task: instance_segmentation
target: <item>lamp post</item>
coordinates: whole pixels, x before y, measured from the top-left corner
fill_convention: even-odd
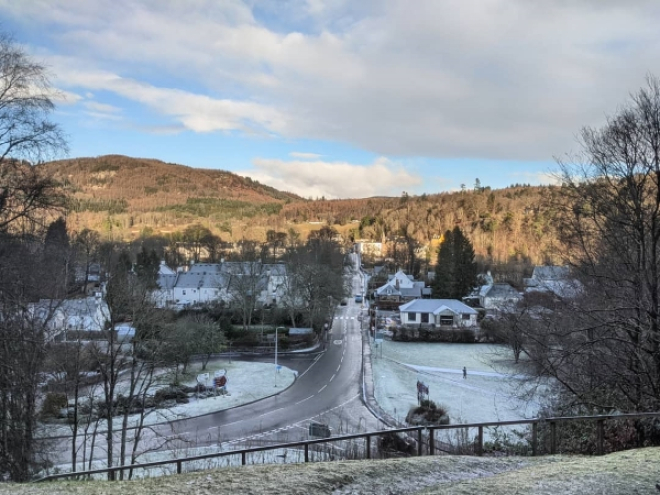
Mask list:
[[[275,332],[275,387],[277,387],[277,374],[279,373],[278,358],[278,330],[281,329],[286,330],[285,327],[276,327]]]

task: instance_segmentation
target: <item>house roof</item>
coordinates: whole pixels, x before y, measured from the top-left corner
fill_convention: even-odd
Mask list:
[[[157,284],[161,290],[165,290],[172,289],[175,285],[177,278],[177,274],[169,274],[159,273],[157,279]]]
[[[569,267],[565,266],[536,266],[533,271],[532,278],[538,280],[560,280],[567,279],[570,274]]]
[[[492,286],[484,286],[489,288],[483,293],[483,297],[500,298],[507,298],[520,297],[519,292],[514,289],[511,285],[504,283],[497,284],[493,284]]]
[[[408,312],[431,313],[436,314],[446,309],[458,314],[477,314],[478,312],[460,301],[453,299],[416,299],[399,307],[400,312]]]
[[[179,274],[174,287],[185,289],[186,288],[220,288],[226,286],[226,276],[220,273],[214,272],[187,272]]]

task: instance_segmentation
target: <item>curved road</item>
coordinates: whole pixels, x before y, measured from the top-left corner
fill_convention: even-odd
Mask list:
[[[329,425],[333,436],[344,434],[381,429],[386,426],[372,414],[363,402],[362,377],[362,339],[361,322],[358,316],[366,311],[350,297],[347,306],[337,306],[332,327],[324,340],[324,352],[311,355],[280,355],[279,364],[297,370],[300,374],[292,386],[278,394],[246,405],[220,411],[212,414],[154,426],[145,432],[139,450],[163,450],[232,444],[232,448],[263,443],[280,443],[307,439],[310,421]],[[359,256],[351,254],[355,267],[352,279],[353,294],[364,294],[364,280],[359,268]],[[93,457],[103,459],[104,452],[97,450]]]
[[[236,442],[261,440],[273,443],[306,439],[310,421],[325,423],[330,426],[334,435],[383,428],[383,424],[375,418],[362,402],[362,345],[361,322],[357,317],[363,310],[351,297],[347,306],[339,306],[325,343],[326,351],[320,354],[304,369],[306,357],[284,357],[278,362],[299,371],[299,377],[293,385],[279,394],[247,405],[225,410],[206,416],[179,421],[175,425],[175,432],[193,444],[205,445],[231,441]],[[361,294],[363,281],[360,273],[356,272],[352,282],[354,294]],[[164,425],[159,428],[161,434],[165,435],[172,431],[172,425]]]

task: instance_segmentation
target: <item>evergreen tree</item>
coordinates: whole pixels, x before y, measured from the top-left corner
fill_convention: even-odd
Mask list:
[[[443,240],[438,250],[438,257],[435,272],[435,279],[432,287],[434,298],[447,299],[460,299],[468,294],[476,284],[477,267],[474,258],[474,250],[472,244],[465,236],[459,227],[455,227],[452,231],[448,230],[443,236]]]
[[[137,259],[135,269],[137,277],[151,290],[155,289],[157,286],[157,280],[160,264],[160,260],[155,250],[154,249],[148,250],[143,246],[141,250],[137,255]]]

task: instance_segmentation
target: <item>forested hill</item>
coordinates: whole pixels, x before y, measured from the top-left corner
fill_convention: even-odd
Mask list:
[[[518,185],[494,191],[486,185],[477,189],[428,195],[337,200],[307,200],[225,171],[199,169],[152,160],[110,155],[93,158],[81,158],[51,162],[38,166],[66,185],[70,198],[69,228],[78,231],[86,227],[127,240],[143,234],[166,234],[182,230],[193,223],[200,223],[227,241],[246,239],[265,241],[269,231],[288,233],[295,230],[304,239],[309,231],[320,228],[319,223],[333,226],[345,239],[365,239],[388,243],[388,250],[397,242],[412,246],[433,245],[445,231],[459,225],[473,243],[478,256],[497,263],[523,258],[532,263],[555,261],[558,248],[553,209],[560,197],[560,188]]]
[[[260,204],[271,202],[282,202],[302,199],[296,195],[280,191],[252,180],[227,171],[195,168],[151,159],[134,158],[118,155],[107,155],[93,158],[80,158],[50,162],[40,166],[50,175],[67,185],[75,198],[90,202],[126,202],[125,210],[133,212],[154,210],[160,207],[186,202],[190,198],[207,198],[244,201]]]

